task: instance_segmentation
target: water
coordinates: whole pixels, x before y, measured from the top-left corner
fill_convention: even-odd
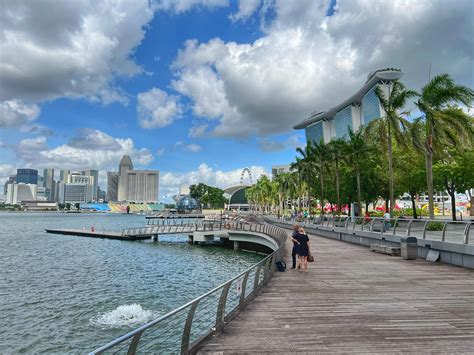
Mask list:
[[[98,230],[120,230],[125,227],[136,227],[145,225],[145,216],[104,214],[16,213],[0,213],[0,353],[84,353],[104,344],[148,321],[166,313],[229,279],[259,261],[263,256],[208,246],[200,247],[186,244],[187,237],[166,237],[159,243],[150,241],[130,242],[48,234],[44,233],[44,228],[89,228],[93,226]]]

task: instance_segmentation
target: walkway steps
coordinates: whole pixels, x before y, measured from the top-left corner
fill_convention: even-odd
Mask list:
[[[121,232],[103,231],[95,231],[76,229],[46,229],[47,233],[55,234],[80,236],[87,237],[109,239],[131,241],[145,240],[150,239],[150,235],[133,235],[123,236]]]
[[[422,259],[410,260],[374,253],[365,247],[310,235],[315,262],[309,264],[309,273],[303,273],[290,269],[283,273],[276,273],[262,293],[241,313],[225,327],[224,332],[207,340],[199,350],[199,354],[238,354],[247,353],[264,354],[309,353],[346,354],[361,353],[380,354],[411,353],[415,354],[442,353],[472,354],[474,347],[474,270],[443,264],[433,264]],[[286,263],[291,266],[291,243],[288,239],[286,250]]]

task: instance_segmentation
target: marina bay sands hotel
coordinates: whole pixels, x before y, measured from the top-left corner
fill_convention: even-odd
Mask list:
[[[373,120],[383,116],[384,112],[376,95],[375,90],[379,85],[387,98],[390,86],[393,81],[398,80],[404,74],[398,69],[389,68],[380,70],[370,73],[364,86],[360,89],[352,96],[329,110],[310,114],[312,115],[292,128],[297,129],[305,129],[307,141],[318,143],[322,140],[326,143],[335,138],[341,138],[345,136],[349,130],[357,131],[361,125],[366,125]]]

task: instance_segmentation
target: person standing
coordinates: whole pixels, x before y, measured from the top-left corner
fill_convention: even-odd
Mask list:
[[[383,216],[383,228],[384,232],[390,230],[391,226],[390,220],[391,218],[390,214],[387,210],[386,212]]]
[[[300,271],[308,272],[307,271],[307,258],[309,254],[309,238],[302,227],[300,227],[294,239],[296,240],[298,245],[297,250],[298,255],[299,259],[299,263]]]
[[[298,233],[299,226],[296,224],[293,225],[292,240],[293,244],[292,253],[292,267],[290,268],[295,269],[296,267],[296,257],[298,253],[298,242],[295,238],[295,237]]]

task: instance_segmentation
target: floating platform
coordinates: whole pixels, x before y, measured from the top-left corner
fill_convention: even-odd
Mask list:
[[[95,231],[76,229],[46,229],[47,233],[55,234],[70,235],[95,238],[108,239],[120,240],[127,241],[131,241],[146,240],[150,239],[150,235],[124,235],[120,232],[106,231]]]

